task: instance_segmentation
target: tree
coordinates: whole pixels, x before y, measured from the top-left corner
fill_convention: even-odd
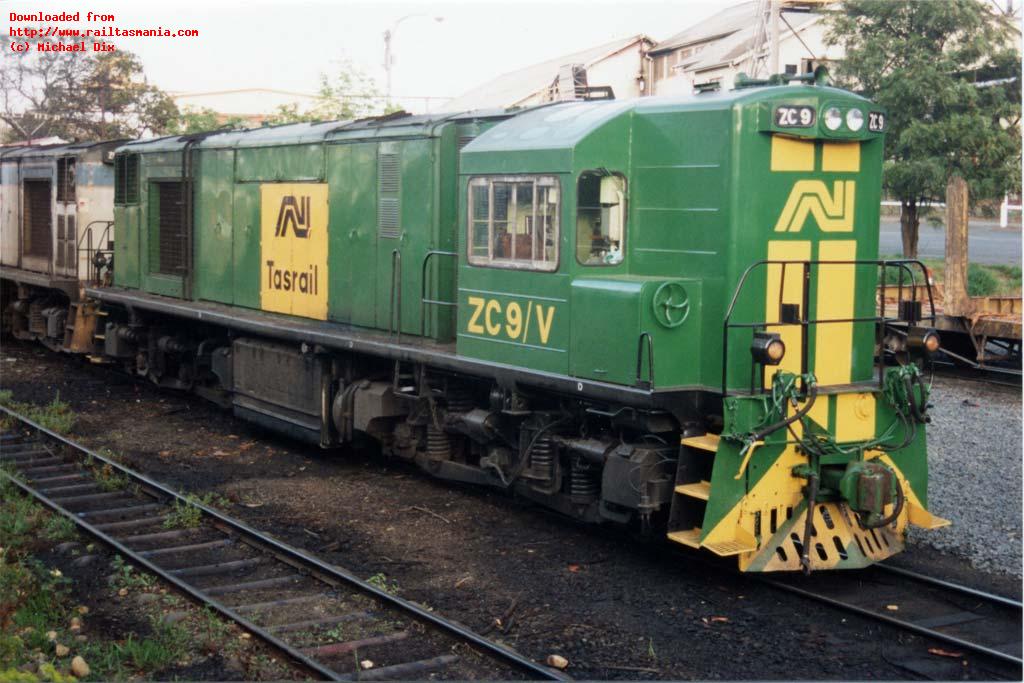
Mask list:
[[[210,108],[205,107],[201,108],[186,107],[180,112],[180,116],[173,126],[173,132],[179,134],[189,134],[221,129],[232,129],[245,128],[247,122],[243,117],[223,115]]]
[[[56,135],[70,141],[141,137],[145,134],[163,134],[169,130],[178,117],[178,110],[172,98],[146,80],[141,62],[137,56],[126,51],[93,53],[88,43],[86,52],[40,51],[34,48],[26,53],[11,53],[10,38],[1,37],[0,48],[7,54],[0,65],[0,118],[11,128],[8,137],[13,140]],[[51,46],[61,44],[57,41],[40,40],[40,44]]]
[[[872,99],[887,110],[884,187],[901,202],[901,228],[904,258],[916,258],[921,206],[941,200],[949,176],[956,174],[967,179],[973,199],[998,197],[1021,184],[1020,102],[1021,98],[1020,57],[1012,45],[1008,19],[977,0],[945,0],[939,3],[910,0],[847,0],[830,18],[829,42],[845,46],[845,58],[837,65],[837,83]]]
[[[303,122],[314,122],[353,119],[385,112],[381,105],[384,98],[379,92],[374,81],[349,60],[342,58],[333,75],[321,73],[317,99],[311,108],[302,111],[297,104],[280,105],[275,113],[265,120],[268,125]]]

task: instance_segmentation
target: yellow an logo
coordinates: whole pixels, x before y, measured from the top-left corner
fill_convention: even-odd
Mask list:
[[[777,232],[799,232],[811,214],[823,232],[852,232],[854,219],[855,180],[835,181],[831,195],[824,181],[818,180],[800,180],[795,183],[774,229]]]

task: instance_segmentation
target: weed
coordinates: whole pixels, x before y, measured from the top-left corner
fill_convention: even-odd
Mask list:
[[[202,514],[200,509],[186,502],[175,500],[174,506],[163,523],[163,527],[168,529],[183,528],[194,528],[200,525]]]
[[[145,572],[138,572],[134,566],[124,561],[124,559],[119,555],[113,558],[111,565],[114,571],[114,575],[111,579],[112,583],[118,588],[137,589],[147,589],[155,585],[156,581],[155,577]]]
[[[155,637],[136,639],[132,633],[121,645],[116,644],[112,646],[123,659],[128,660],[134,669],[144,671],[158,671],[164,668],[169,664],[187,654],[187,647],[189,639],[188,633],[182,628],[176,625],[163,624],[158,622],[155,626]]]
[[[230,501],[215,492],[209,492],[200,496],[193,494],[185,495],[185,501],[175,500],[174,506],[163,524],[165,528],[171,529],[176,528],[193,528],[199,526],[202,518],[202,510],[192,503],[197,503],[209,507],[230,507]]]
[[[127,488],[129,483],[128,476],[118,473],[109,463],[102,466],[93,470],[96,481],[102,490],[109,492]]]
[[[229,635],[230,626],[211,609],[207,607],[200,612],[197,636],[203,649],[211,653],[216,652]]]
[[[58,433],[69,433],[74,424],[76,417],[69,404],[60,400],[59,392],[49,404],[42,406],[14,401],[10,390],[0,391],[0,404],[24,415],[29,419],[45,428]]]
[[[383,591],[392,595],[396,595],[399,591],[399,586],[398,582],[393,580],[389,581],[387,576],[382,573],[377,573],[367,579],[367,583],[376,587]]]
[[[73,520],[67,517],[61,515],[51,514],[44,525],[43,530],[43,535],[46,539],[54,541],[65,541],[74,537],[76,532],[76,526]]]

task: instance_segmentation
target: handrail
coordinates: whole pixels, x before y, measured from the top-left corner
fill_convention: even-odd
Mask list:
[[[638,341],[636,373],[636,383],[639,387],[650,390],[654,387],[654,344],[652,335],[644,330],[639,336]],[[645,338],[647,342],[648,358],[648,380],[642,380],[642,367],[644,344]]]
[[[90,222],[86,225],[84,230],[80,233],[76,247],[76,256],[80,257],[83,250],[82,245],[82,241],[88,241],[84,251],[91,255],[93,252],[92,235],[93,233],[92,226],[96,224],[105,224],[105,228],[100,234],[98,245],[102,245],[104,239],[110,232],[114,224],[114,220],[108,220],[97,219]],[[76,279],[81,280],[80,271],[80,258],[76,258]],[[107,253],[114,254],[113,250],[100,248],[97,245],[96,254]],[[96,284],[100,285],[100,270],[101,266],[96,266]]]
[[[430,250],[424,256],[421,268],[421,336],[426,337],[426,308],[427,304],[452,307],[457,308],[459,303],[436,300],[427,298],[427,267],[432,256],[442,256],[457,257],[459,252],[439,250]]]
[[[401,342],[401,291],[402,287],[401,270],[401,254],[400,249],[396,248],[392,250],[391,267],[391,288],[389,298],[389,302],[390,308],[388,326],[389,335],[396,333],[396,297],[397,299],[397,341]]]
[[[934,299],[932,289],[927,277],[927,269],[919,259],[875,260],[806,260],[760,260],[753,263],[744,270],[735,288],[723,321],[722,396],[728,394],[729,334],[732,329],[754,329],[787,325],[799,325],[801,329],[801,373],[806,375],[807,369],[808,330],[810,325],[844,323],[862,323],[873,322],[876,326],[894,322],[899,318],[887,318],[885,312],[885,295],[887,284],[887,270],[890,266],[898,268],[900,272],[898,292],[901,299],[903,291],[903,272],[909,273],[911,293],[915,301],[918,284],[913,266],[919,267],[923,276],[922,286],[927,288],[930,311],[929,320],[934,325],[936,318]],[[881,284],[882,293],[878,316],[825,319],[810,319],[809,314],[809,289],[811,268],[825,265],[875,266],[882,268]],[[787,265],[799,265],[803,269],[801,316],[799,320],[791,322],[754,321],[734,323],[732,317],[741,293],[751,273],[759,268],[773,265],[781,265],[783,277],[780,281],[780,305],[782,301],[782,291],[785,286],[785,270]],[[879,354],[879,382],[882,383],[882,354]],[[753,393],[755,371],[751,371],[751,390]],[[876,330],[876,342],[881,331]]]

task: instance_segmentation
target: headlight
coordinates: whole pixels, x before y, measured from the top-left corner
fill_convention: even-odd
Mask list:
[[[850,109],[846,115],[846,122],[847,126],[850,130],[855,132],[861,129],[864,123],[864,116],[861,110],[857,109]]]
[[[778,365],[781,361],[785,354],[785,346],[778,333],[759,332],[755,333],[751,348],[751,352],[753,357],[756,362],[766,365]]]
[[[835,131],[839,129],[842,123],[842,113],[837,107],[831,107],[825,111],[824,118],[824,123],[827,128],[832,131]]]
[[[936,330],[929,328],[915,327],[908,329],[907,342],[907,346],[912,349],[921,350],[930,354],[938,351],[941,347],[941,340],[939,335]]]

